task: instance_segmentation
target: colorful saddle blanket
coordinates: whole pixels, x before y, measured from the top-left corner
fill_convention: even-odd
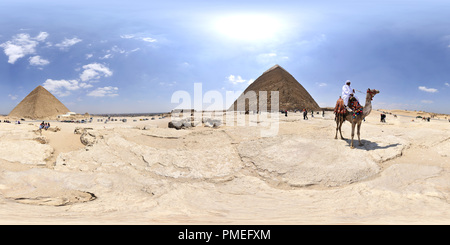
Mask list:
[[[348,105],[351,110],[352,108],[353,114],[353,118],[356,118],[356,116],[362,114],[363,108],[357,100],[353,97],[352,96],[349,100]]]

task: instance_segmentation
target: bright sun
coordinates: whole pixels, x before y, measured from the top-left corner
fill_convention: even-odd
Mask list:
[[[223,35],[229,38],[246,41],[250,41],[267,40],[273,38],[280,31],[281,25],[280,21],[272,16],[257,14],[237,14],[235,15],[231,15],[219,18],[215,23],[214,26],[217,31]]]

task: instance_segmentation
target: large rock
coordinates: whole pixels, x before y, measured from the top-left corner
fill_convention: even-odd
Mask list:
[[[0,158],[12,162],[18,162],[23,164],[46,165],[46,160],[50,158],[53,154],[54,150],[50,145],[32,139],[28,140],[18,140],[4,141],[0,141]]]
[[[26,204],[53,206],[63,206],[95,200],[97,198],[94,194],[87,191],[77,190],[68,179],[71,175],[62,173],[55,172],[49,169],[39,168],[36,168],[24,171],[7,171],[0,173],[1,185],[0,192],[2,196],[8,199],[19,203]]]
[[[178,130],[180,129],[184,129],[194,127],[195,127],[201,122],[194,120],[194,118],[189,117],[191,118],[182,118],[180,119],[174,118],[168,123],[168,127],[170,128],[174,128]]]
[[[218,119],[210,118],[203,118],[203,120],[202,121],[205,127],[211,127],[216,128],[222,125],[223,124],[222,120]]]
[[[93,128],[88,128],[76,127],[74,130],[74,134],[82,134],[89,130],[93,130]]]
[[[86,130],[81,134],[80,139],[81,143],[86,146],[92,146],[96,143],[101,139],[104,137],[98,132],[96,131],[88,131]]]
[[[290,186],[301,187],[314,185],[329,186],[340,186],[360,181],[366,179],[379,173],[380,169],[378,163],[388,160],[400,155],[406,145],[399,143],[404,141],[387,136],[385,143],[382,138],[376,139],[379,141],[373,143],[365,142],[366,149],[351,149],[345,141],[331,141],[327,139],[318,139],[304,138],[300,136],[284,135],[275,137],[258,139],[239,143],[238,150],[246,165],[253,168],[257,173],[275,185],[286,184]],[[395,141],[397,144],[390,144]]]
[[[182,178],[205,179],[222,178],[233,175],[237,171],[242,168],[242,163],[228,136],[222,132],[219,131],[190,134],[186,134],[186,136],[178,139],[180,144],[176,147],[169,149],[165,149],[152,147],[126,140],[123,136],[117,133],[107,134],[103,134],[103,139],[99,139],[88,151],[82,150],[65,153],[61,153],[56,160],[55,170],[70,170],[90,172],[122,173],[126,172],[130,174],[134,172],[152,174],[173,178]],[[162,129],[161,135],[166,134],[166,129]],[[158,129],[153,129],[156,136]],[[168,140],[175,140],[170,138],[164,137]]]

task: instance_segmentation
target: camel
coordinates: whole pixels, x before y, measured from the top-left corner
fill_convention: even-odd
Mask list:
[[[336,120],[336,132],[335,139],[337,139],[337,133],[339,129],[341,139],[345,139],[342,135],[341,129],[342,125],[345,121],[349,121],[350,122],[352,126],[351,141],[351,148],[354,149],[353,141],[354,137],[355,130],[355,126],[357,126],[357,134],[360,147],[362,144],[360,140],[360,130],[361,124],[364,118],[370,114],[372,110],[372,107],[371,102],[374,96],[379,93],[379,91],[375,89],[370,89],[370,87],[367,91],[366,97],[366,101],[361,114],[357,115],[354,118],[353,113],[349,112],[342,114],[336,113],[335,122]]]

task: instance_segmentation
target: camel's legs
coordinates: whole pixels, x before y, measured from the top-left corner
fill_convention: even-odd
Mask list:
[[[364,145],[361,143],[360,136],[360,132],[361,122],[362,121],[358,122],[357,127],[357,132],[359,144],[360,146]]]
[[[352,126],[351,139],[351,146],[352,150],[354,148],[353,141],[355,132],[355,128],[356,124],[355,122],[352,122]]]
[[[335,139],[337,139],[337,135],[339,127],[340,122],[339,117],[339,116],[337,113],[335,117],[336,125],[336,130]]]
[[[341,139],[344,139],[342,140],[346,139],[342,136],[342,133],[341,128],[345,120],[343,114],[341,117],[339,128],[340,135]]]
[[[339,130],[341,138],[342,139],[343,139],[341,129],[343,122],[343,115],[339,114],[337,114],[335,118],[336,122],[336,130],[335,139],[337,139],[337,134]]]

